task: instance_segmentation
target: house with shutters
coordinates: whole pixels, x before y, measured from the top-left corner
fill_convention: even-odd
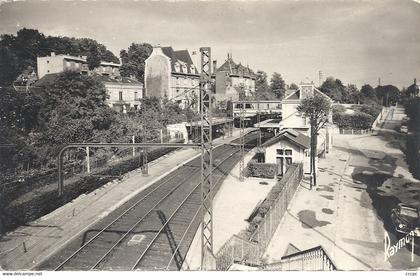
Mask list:
[[[233,59],[231,54],[228,54],[226,61],[219,67],[217,69],[217,63],[212,64],[214,68],[216,68],[214,75],[216,85],[215,94],[215,98],[217,102],[226,101],[238,101],[241,93],[245,96],[251,96],[255,91],[255,84],[256,76],[254,72],[247,66],[245,66],[240,63],[235,63]]]
[[[151,55],[145,60],[145,72],[144,76],[145,92],[145,96],[150,97],[166,98],[176,102],[185,107],[190,107],[198,110],[200,76],[192,60],[188,50],[175,50],[171,47],[162,47],[158,46],[153,48]]]

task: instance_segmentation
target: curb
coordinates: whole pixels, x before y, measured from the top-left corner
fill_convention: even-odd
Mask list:
[[[171,169],[143,186],[132,192],[106,210],[97,215],[97,219],[93,220],[92,222],[72,236],[63,243],[56,246],[55,250],[51,252],[31,266],[28,270],[34,270],[41,263],[57,252],[74,239],[84,231],[93,225],[119,207],[145,189],[149,187],[168,175],[186,164],[201,155],[201,153],[199,153],[175,166]],[[129,178],[124,180],[130,179]]]

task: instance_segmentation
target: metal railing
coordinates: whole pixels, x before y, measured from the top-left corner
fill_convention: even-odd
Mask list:
[[[282,257],[280,261],[268,264],[265,265],[263,269],[266,270],[298,271],[333,271],[338,269],[335,264],[321,245],[316,247],[312,248],[302,251],[288,255]]]
[[[359,135],[371,133],[373,131],[370,129],[339,129],[339,134],[354,134],[352,135],[361,134]]]
[[[242,263],[253,266],[257,266],[260,265],[260,256],[261,250],[258,244],[247,240],[236,235],[233,235],[221,248],[216,254],[216,269],[219,271],[223,271],[228,270],[230,266],[234,263]]]
[[[278,194],[275,198],[270,198],[271,202],[268,210],[265,214],[263,218],[251,236],[250,240],[258,243],[261,248],[265,250],[274,234],[294,194],[298,187],[303,175],[303,171],[302,164],[292,164],[286,172],[284,176],[277,185],[281,188]]]
[[[216,254],[216,262],[217,270],[228,270],[233,263],[241,263],[253,266],[261,266],[261,257],[271,240],[299,184],[302,178],[303,173],[302,164],[292,164],[281,181],[274,187],[267,198],[269,205],[268,211],[265,214],[255,230],[253,231],[248,239],[233,235],[221,248]],[[274,191],[274,189],[280,189],[280,191]]]

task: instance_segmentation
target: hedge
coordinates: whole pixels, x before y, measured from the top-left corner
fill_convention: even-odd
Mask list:
[[[268,178],[273,179],[276,175],[277,170],[277,166],[276,164],[268,163],[258,163],[254,161],[256,160],[251,160],[247,165],[245,172],[245,176],[248,177],[252,176],[250,177]]]
[[[370,129],[375,119],[374,117],[368,114],[361,112],[356,112],[352,114],[342,113],[334,113],[333,116],[333,121],[339,128],[344,129]]]

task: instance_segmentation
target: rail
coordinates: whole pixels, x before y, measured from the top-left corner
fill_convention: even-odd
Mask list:
[[[160,204],[177,189],[182,185],[184,185],[186,180],[191,178],[191,175],[199,172],[201,168],[198,168],[192,172],[185,177],[174,187],[161,198],[152,208],[132,225],[118,240],[114,242],[112,246],[108,249],[106,253],[100,257],[90,269],[96,269],[115,248],[120,245],[123,240],[152,212],[157,209],[155,208]],[[130,211],[136,207],[159,188],[166,184],[168,182],[173,180],[173,178],[169,178],[154,188],[154,189],[137,201],[121,214],[85,243],[69,256],[54,269],[56,270],[60,270],[70,261],[80,253],[87,246],[97,239],[100,235],[104,233],[113,225],[118,221]],[[167,221],[153,238],[152,242],[148,245],[146,249],[140,256],[136,261],[134,266],[132,268],[133,271],[137,266],[146,253],[146,252],[151,246],[151,245],[156,239],[163,231],[165,227],[179,209],[192,194],[193,194],[202,183],[198,183],[191,191],[182,201],[176,209],[172,214],[168,221]],[[213,171],[217,168],[223,163],[234,155],[238,151],[235,151],[222,160],[216,165],[214,166]]]
[[[295,271],[334,271],[338,269],[335,264],[329,256],[325,249],[321,246],[317,246],[312,248],[295,253],[283,256],[279,262],[270,263],[265,265],[263,269],[266,270],[272,270]]]

